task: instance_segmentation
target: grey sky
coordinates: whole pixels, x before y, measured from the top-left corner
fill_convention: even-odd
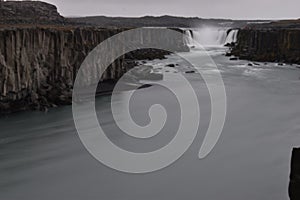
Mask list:
[[[96,15],[119,16],[134,16],[155,15],[153,16],[162,15],[191,16],[196,16],[206,18],[221,18],[244,19],[267,19],[300,18],[300,0],[241,0],[180,0],[182,1],[174,0],[128,0],[46,0],[47,2],[55,4],[63,16],[87,16]]]

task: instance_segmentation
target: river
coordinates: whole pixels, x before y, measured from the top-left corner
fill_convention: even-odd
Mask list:
[[[51,109],[46,113],[29,111],[10,115],[0,119],[0,199],[7,200],[29,200],[38,199],[49,200],[58,199],[71,200],[94,199],[117,200],[173,200],[192,199],[215,200],[275,200],[288,200],[288,187],[290,168],[290,158],[292,148],[300,145],[300,108],[299,104],[300,94],[300,70],[297,66],[281,65],[274,63],[254,63],[249,66],[250,61],[230,61],[224,54],[227,48],[221,47],[206,47],[209,53],[220,70],[226,89],[227,99],[227,115],[224,128],[220,139],[210,154],[203,160],[198,159],[198,153],[210,119],[210,98],[205,84],[198,73],[185,74],[195,90],[200,103],[201,117],[199,130],[196,138],[191,147],[183,156],[169,167],[155,172],[138,175],[128,174],[116,171],[105,166],[93,158],[84,147],[77,134],[72,116],[72,107],[68,106]],[[110,139],[122,148],[138,152],[147,152],[163,146],[174,137],[174,133],[178,127],[179,114],[178,103],[167,89],[156,85],[136,91],[131,105],[134,109],[132,116],[139,124],[144,125],[148,123],[147,109],[154,103],[159,103],[165,106],[171,113],[167,120],[166,125],[159,135],[143,141],[123,135],[114,122],[111,114],[110,103],[110,95],[102,96],[96,99],[96,108],[100,123]],[[164,74],[165,80],[172,80],[172,76],[190,69],[177,55],[171,55],[166,59],[147,62]],[[196,48],[184,55],[199,59],[197,67],[205,73],[215,73],[211,68],[201,61],[202,51]],[[177,67],[173,68],[164,66],[171,63],[178,63]]]

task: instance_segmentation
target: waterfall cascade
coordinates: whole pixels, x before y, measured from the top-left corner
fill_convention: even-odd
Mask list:
[[[237,42],[238,30],[239,29],[233,29],[229,31],[224,44],[227,45],[225,44],[229,44],[236,43]]]
[[[229,31],[227,30],[229,29],[222,28],[210,27],[206,27],[204,28],[194,29],[190,30],[186,30],[186,44],[191,47],[193,46],[196,47],[200,45],[205,46],[224,46],[224,45],[233,43],[237,42],[238,29],[233,29]]]

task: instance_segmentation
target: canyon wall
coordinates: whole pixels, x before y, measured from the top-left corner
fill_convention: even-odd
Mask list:
[[[243,59],[266,62],[276,62],[295,63],[300,64],[300,29],[296,28],[244,28],[239,31],[237,41],[237,45],[233,47],[231,54],[238,57],[241,59]]]
[[[59,26],[57,27],[34,27],[4,28],[0,29],[0,113],[12,112],[27,109],[45,109],[49,107],[71,103],[72,89],[76,74],[81,64],[90,51],[105,39],[124,30],[125,29],[104,29],[92,27],[77,28],[75,27]],[[167,52],[149,50],[144,51],[140,50],[123,56],[116,60],[102,76],[102,81],[109,80],[118,80],[129,68],[134,66],[133,62],[135,61],[137,56],[141,59],[147,59],[162,58]],[[147,38],[151,40],[157,40],[166,42],[175,43],[178,51],[186,51],[187,49],[183,38],[173,41],[163,35],[158,37],[154,35]],[[106,53],[113,53],[113,46],[110,52]]]

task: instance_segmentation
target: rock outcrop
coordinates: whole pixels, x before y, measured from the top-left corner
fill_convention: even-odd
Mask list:
[[[292,24],[288,25],[288,23],[279,22],[277,23],[273,23],[262,25],[244,28],[239,31],[237,40],[237,44],[232,48],[231,55],[237,56],[241,59],[245,59],[250,60],[266,62],[278,62],[295,63],[300,64],[300,25],[295,22]]]
[[[66,24],[66,19],[59,14],[57,10],[56,6],[44,2],[36,1],[0,1],[0,24],[57,24]]]
[[[291,200],[299,200],[300,198],[300,149],[294,149],[292,154],[291,167],[290,181],[289,190],[289,195]]]
[[[77,23],[71,23],[59,14],[56,7],[50,4],[38,1],[0,1],[0,114],[27,109],[37,109],[42,110],[52,106],[71,104],[72,90],[76,75],[82,63],[91,50],[106,39],[116,34],[129,29],[121,28],[106,28],[106,29],[90,26],[82,26]],[[159,50],[145,49],[131,52],[118,58],[103,74],[100,81],[108,84],[103,84],[99,91],[111,91],[113,87],[111,83],[115,83],[123,74],[136,65],[136,60],[143,59],[160,59],[170,52]],[[139,38],[140,40],[144,39],[174,46],[176,51],[188,51],[188,47],[184,43],[184,38],[170,38],[166,35],[161,35],[151,31],[145,35],[134,35],[133,39]],[[110,51],[109,54],[113,54],[114,49],[112,46]]]
[[[99,43],[109,37],[121,31],[122,30],[88,29],[79,29],[81,28],[70,29],[61,27],[56,29],[52,28],[22,28],[0,29],[0,111],[5,112],[11,112],[16,110],[32,108],[38,109],[55,105],[67,104],[71,102],[71,97],[72,87],[76,73],[87,54]],[[111,69],[104,74],[103,80],[116,79],[122,75],[126,69],[124,67],[122,58],[120,58]]]
[[[0,113],[11,112],[26,109],[42,109],[58,105],[71,104],[72,88],[76,74],[82,62],[91,50],[104,40],[111,36],[125,30],[126,29],[104,29],[89,27],[80,28],[63,26],[58,27],[12,28],[4,28],[0,29]],[[103,75],[101,81],[117,80],[129,69],[135,66],[135,60],[140,59],[148,59],[163,58],[168,52],[150,49],[135,51],[121,57],[115,61]],[[173,41],[163,35],[159,37],[150,35],[147,39],[161,41],[175,43],[178,51],[188,51],[183,38]]]

